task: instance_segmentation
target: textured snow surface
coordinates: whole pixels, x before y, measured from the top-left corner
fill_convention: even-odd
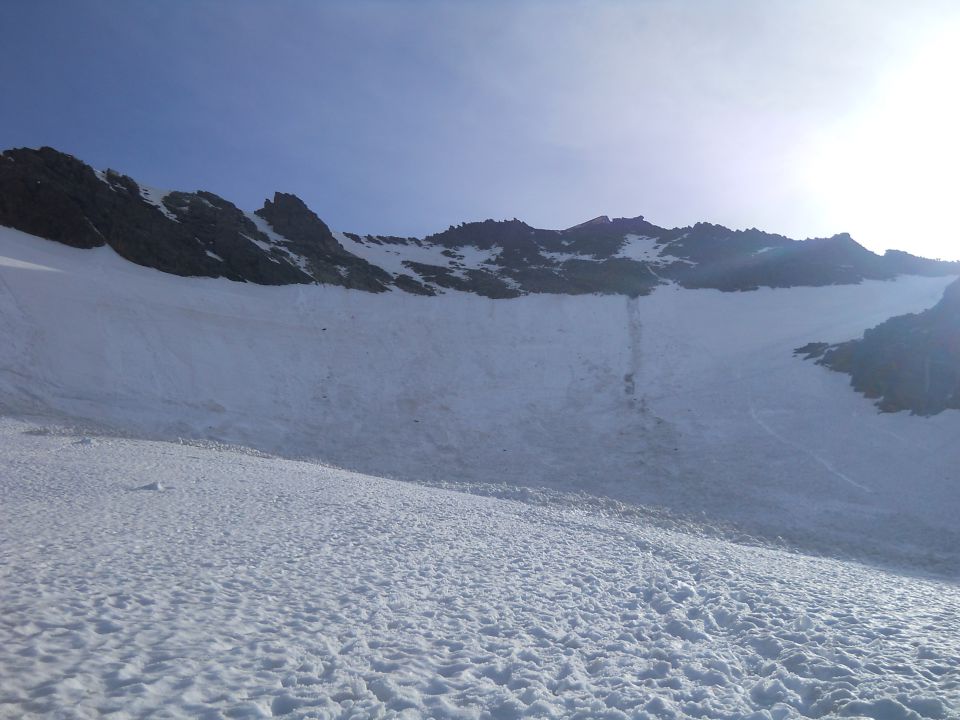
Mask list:
[[[0,715],[6,717],[560,718],[776,718],[858,716],[878,719],[954,718],[960,705],[960,628],[956,616],[960,592],[954,583],[891,574],[865,566],[752,547],[567,507],[462,494],[230,449],[79,435],[53,427],[0,419]]]
[[[893,316],[934,306],[951,278],[902,277],[898,281],[736,293],[663,287],[642,298],[542,295],[500,301],[454,292],[435,298],[396,293],[372,294],[326,286],[267,287],[218,279],[174,277],[121,260],[111,249],[77,250],[0,227],[0,411],[15,415],[48,414],[90,419],[152,438],[200,437],[254,447],[289,457],[316,459],[370,474],[506,494],[516,485],[582,492],[735,525],[748,534],[815,551],[960,575],[960,413],[952,411],[930,418],[878,413],[872,402],[848,389],[849,378],[793,357],[793,349],[813,341],[844,341]]]

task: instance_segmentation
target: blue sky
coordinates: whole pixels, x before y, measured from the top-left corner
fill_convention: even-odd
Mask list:
[[[704,220],[806,237],[848,231],[869,247],[898,247],[933,256],[960,257],[944,205],[952,155],[949,124],[930,130],[924,118],[891,111],[907,104],[897,99],[933,75],[926,96],[909,98],[913,106],[932,103],[930,116],[951,118],[960,54],[930,55],[960,25],[954,3],[865,1],[755,2],[355,2],[143,1],[66,2],[10,0],[0,5],[4,41],[0,46],[0,147],[54,145],[100,168],[113,167],[155,187],[211,190],[251,210],[276,190],[295,192],[336,229],[419,236],[465,220],[518,217],[540,227],[566,227],[599,214],[637,216],[671,227]],[[878,160],[892,143],[898,165]],[[915,153],[916,137],[932,138]]]

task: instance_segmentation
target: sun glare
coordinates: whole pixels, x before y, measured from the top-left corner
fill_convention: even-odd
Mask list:
[[[821,207],[824,221],[836,231],[849,231],[858,241],[876,251],[893,247],[930,257],[960,260],[960,235],[957,231],[955,205],[960,192],[960,87],[956,80],[960,67],[960,48],[955,33],[944,33],[933,41],[925,43],[913,59],[882,82],[875,102],[817,141],[807,160],[804,182]]]

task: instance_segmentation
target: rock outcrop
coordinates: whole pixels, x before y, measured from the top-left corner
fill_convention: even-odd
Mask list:
[[[949,285],[938,305],[922,313],[897,316],[865,332],[862,338],[834,345],[816,342],[795,351],[833,370],[849,374],[854,389],[873,399],[882,411],[893,412],[905,410],[920,415],[935,415],[947,409],[960,409],[960,280]]]

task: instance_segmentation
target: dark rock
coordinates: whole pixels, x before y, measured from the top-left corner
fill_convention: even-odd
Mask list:
[[[850,374],[852,388],[877,401],[878,408],[886,412],[906,410],[919,415],[935,415],[947,409],[960,409],[960,279],[948,286],[940,303],[927,311],[895,317],[865,332],[862,338],[830,346],[826,349],[818,363],[833,370]]]
[[[80,248],[110,245],[119,255],[135,263],[177,275],[223,277],[266,284],[284,284],[313,281],[289,262],[271,258],[240,233],[266,240],[246,217],[230,203],[210,193],[171,193],[165,200],[165,207],[178,218],[173,220],[144,198],[135,180],[110,170],[101,177],[81,161],[50,148],[9,150],[0,158],[0,223],[42,237]]]
[[[804,360],[814,359],[822,357],[825,352],[831,347],[829,343],[821,342],[811,342],[804,346],[796,349],[793,352],[794,355],[802,355]]]
[[[413,294],[417,294],[429,296],[435,296],[436,292],[430,287],[416,280],[412,276],[405,274],[400,274],[395,277],[394,283],[396,287],[402,290]]]
[[[836,284],[856,284],[865,279],[886,279],[896,276],[896,271],[886,265],[882,258],[862,247],[845,234],[800,242],[754,230],[733,232],[717,226],[707,226],[706,232],[701,225],[694,241],[684,237],[669,247],[671,252],[684,252],[681,256],[697,262],[695,266],[674,266],[667,274],[688,288],[712,288],[726,291],[751,290],[763,287],[818,286]]]
[[[458,273],[452,268],[408,261],[402,263],[419,275],[423,280],[439,287],[469,292],[487,297],[499,299],[510,298],[520,296],[520,292],[506,284],[502,279],[490,271],[469,269]]]
[[[326,224],[295,195],[283,193],[275,193],[273,201],[266,200],[263,207],[255,213],[267,222],[273,230],[285,239],[287,249],[306,260],[309,273],[319,282],[374,292],[383,292],[395,281],[389,273],[350,253],[338,242]]]
[[[575,230],[592,228],[598,226],[602,226],[609,225],[611,221],[609,217],[605,215],[602,215],[585,222],[574,226],[567,230]]]
[[[267,221],[276,232],[302,248],[310,248],[314,251],[329,256],[340,255],[344,256],[348,254],[334,237],[328,226],[295,195],[279,192],[274,194],[274,201],[266,200],[263,207],[255,213]]]
[[[0,160],[0,223],[28,233],[80,248],[90,248],[104,245],[107,241],[100,229],[95,225],[90,216],[98,217],[115,204],[112,195],[116,191],[99,179],[91,168],[73,157],[46,147],[37,150],[18,149],[5,151]]]
[[[900,274],[939,276],[946,274],[955,274],[960,275],[960,260],[952,262],[923,258],[898,250],[887,250],[883,257],[885,264],[891,269]]]

